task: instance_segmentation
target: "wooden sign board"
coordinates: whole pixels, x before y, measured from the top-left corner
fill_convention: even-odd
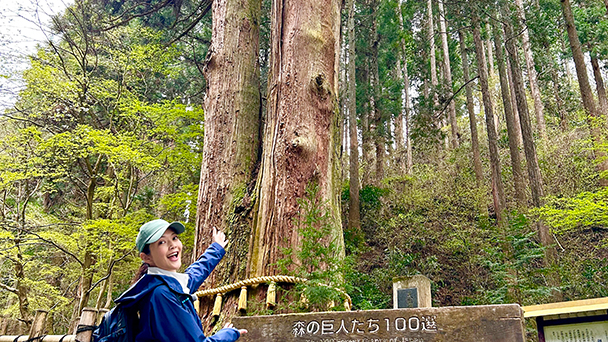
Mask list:
[[[311,342],[315,341],[326,342],[465,342],[475,341],[496,342],[524,342],[523,312],[520,306],[516,304],[503,305],[427,308],[332,312],[263,316],[235,317],[232,321],[236,327],[249,330],[238,342],[262,341],[267,342]]]

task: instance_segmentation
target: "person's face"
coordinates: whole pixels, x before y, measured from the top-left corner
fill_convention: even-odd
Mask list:
[[[157,241],[149,245],[150,250],[150,254],[140,253],[142,260],[151,266],[160,268],[164,270],[176,272],[181,266],[181,260],[182,244],[177,234],[171,229],[167,229],[161,238]]]

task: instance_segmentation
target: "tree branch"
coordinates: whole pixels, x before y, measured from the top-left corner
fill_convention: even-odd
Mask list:
[[[18,294],[18,290],[17,289],[6,285],[0,282],[0,289],[3,289],[14,294]]]

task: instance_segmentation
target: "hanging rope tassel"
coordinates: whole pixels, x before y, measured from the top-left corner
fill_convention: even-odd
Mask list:
[[[276,306],[276,282],[272,281],[274,282],[270,282],[268,287],[267,294],[266,302],[267,308],[270,308]]]
[[[247,288],[246,286],[242,286],[241,288],[240,297],[239,295],[238,310],[241,311],[246,311],[247,309]]]
[[[222,294],[220,293],[218,293],[215,300],[212,316],[220,316],[222,305]]]
[[[348,300],[345,300],[344,303],[344,307],[346,311],[351,311],[351,306]]]

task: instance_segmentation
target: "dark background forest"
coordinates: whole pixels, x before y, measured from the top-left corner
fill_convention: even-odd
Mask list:
[[[292,220],[303,237],[322,240],[311,227],[328,235],[341,231],[336,247],[341,258],[318,264],[333,271],[321,273],[279,262],[283,269],[308,278],[318,276],[345,290],[352,297],[354,309],[392,308],[392,278],[422,273],[432,280],[433,306],[517,303],[524,305],[607,296],[608,162],[608,102],[604,85],[608,55],[608,3],[597,0],[451,1],[348,0],[340,3],[338,90],[335,99],[337,145],[335,149],[338,204],[323,201],[313,185],[297,201],[302,217]],[[0,334],[22,330],[31,322],[35,309],[50,310],[52,332],[66,332],[84,306],[107,308],[128,285],[140,261],[133,247],[139,225],[155,217],[185,222],[186,265],[201,249],[201,184],[207,185],[203,152],[210,115],[203,110],[215,85],[206,81],[212,67],[212,2],[203,0],[78,0],[47,24],[53,35],[31,55],[13,106],[0,115]],[[263,0],[251,12],[259,37],[254,74],[260,79],[255,110],[261,123],[272,122],[267,106],[274,105],[270,84],[273,80],[272,2]],[[241,193],[226,224],[233,251],[240,249],[239,230],[229,225],[243,212],[250,216],[249,196],[261,183],[246,182],[231,191]],[[317,248],[305,243],[282,255],[306,260],[306,249]],[[261,162],[252,161],[251,179],[255,179]],[[269,138],[258,128],[261,144]],[[13,77],[5,67],[2,77]]]

